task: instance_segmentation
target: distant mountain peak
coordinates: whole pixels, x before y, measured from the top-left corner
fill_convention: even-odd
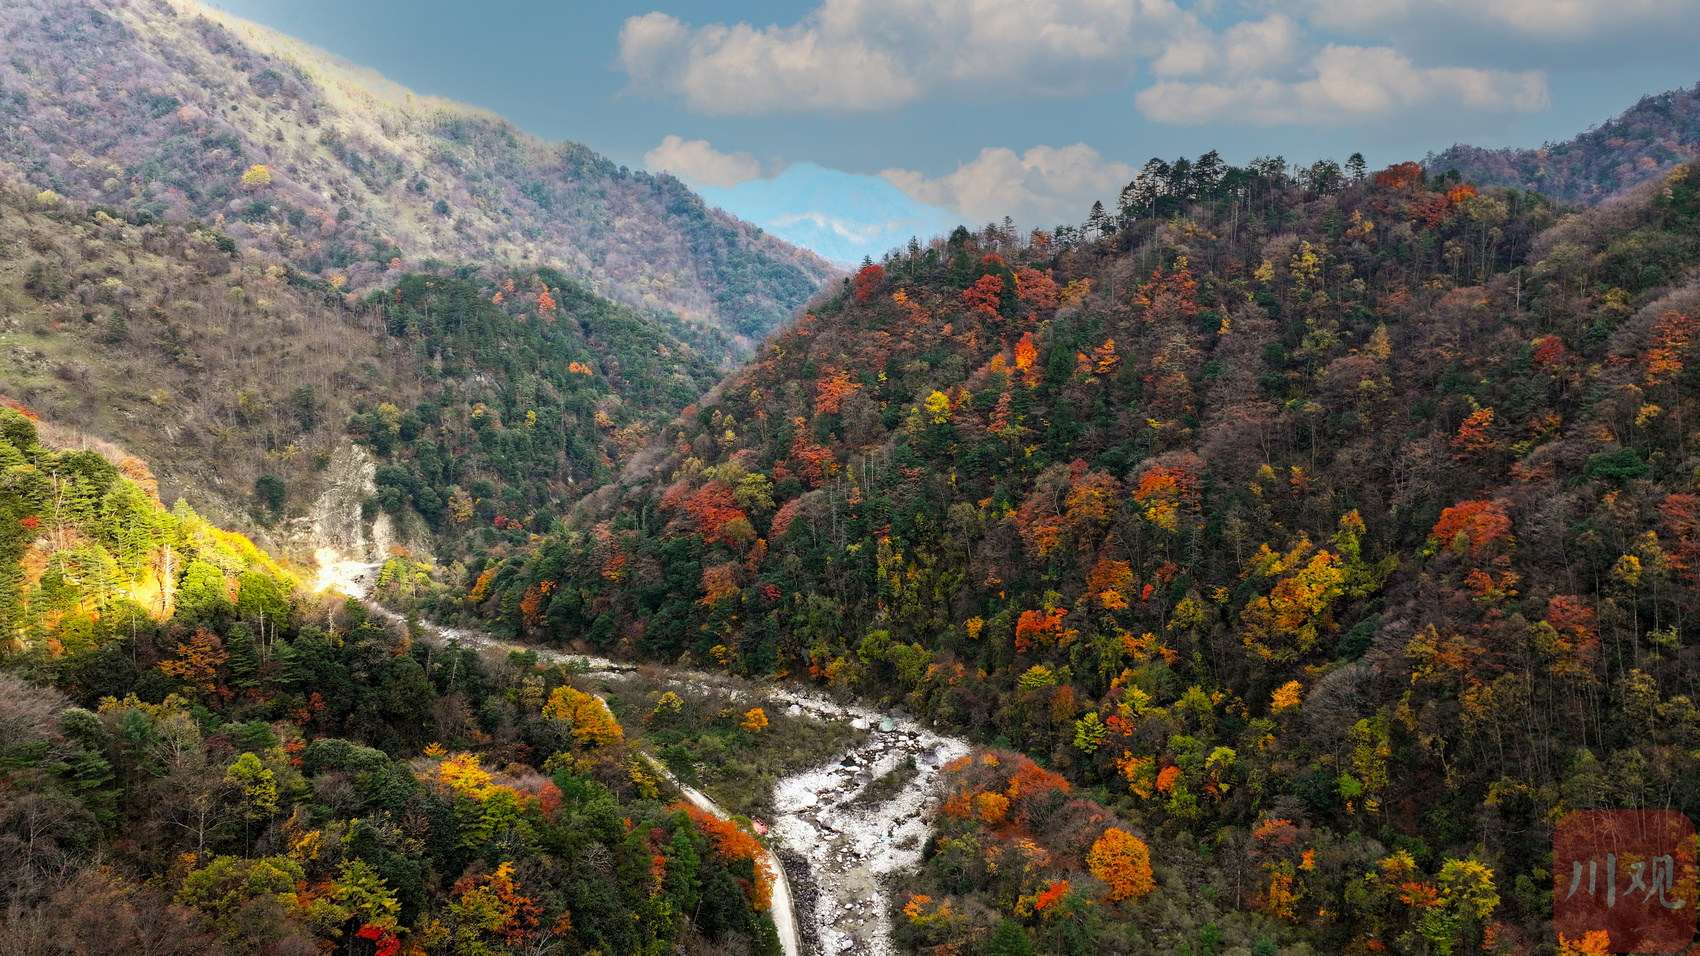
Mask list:
[[[486,111],[411,90],[300,41],[190,0],[161,0],[105,8],[72,0],[19,0],[0,6],[8,53],[0,72],[0,163],[12,165],[33,187],[176,221],[200,220],[221,227],[261,268],[279,264],[358,292],[389,283],[396,269],[471,263],[557,266],[595,291],[639,308],[658,308],[753,339],[782,323],[836,270],[817,257],[706,207],[674,178],[628,171],[577,142],[547,143]]]
[[[1571,139],[1557,143],[1548,142],[1535,149],[1490,149],[1460,144],[1426,158],[1423,164],[1432,171],[1456,170],[1479,183],[1537,191],[1564,202],[1594,203],[1645,181],[1677,165],[1700,157],[1700,83],[1691,89],[1679,89],[1646,96],[1623,113]]]

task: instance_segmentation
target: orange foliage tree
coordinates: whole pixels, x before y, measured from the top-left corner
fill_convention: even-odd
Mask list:
[[[1663,314],[1655,324],[1646,354],[1646,385],[1666,384],[1685,368],[1684,356],[1697,330],[1696,317],[1672,310]]]
[[[1487,501],[1469,501],[1444,509],[1431,534],[1438,546],[1459,555],[1478,559],[1487,555],[1499,546],[1509,544],[1511,540],[1511,522],[1500,503]]]
[[[773,875],[770,870],[762,847],[756,839],[733,822],[716,817],[686,803],[679,803],[670,809],[685,811],[699,831],[710,840],[716,854],[722,862],[730,864],[743,860],[750,860],[754,867],[755,878],[754,883],[738,878],[754,909],[766,910],[770,904]]]
[[[1158,466],[1151,468],[1141,475],[1139,484],[1132,496],[1144,509],[1144,517],[1158,527],[1169,532],[1177,530],[1180,510],[1196,505],[1199,500],[1198,478],[1184,469]]]
[[[1200,307],[1196,299],[1197,285],[1184,257],[1177,261],[1172,271],[1166,275],[1160,266],[1154,271],[1149,281],[1136,296],[1135,304],[1143,309],[1144,322],[1155,323],[1191,318],[1197,315]]]
[[[1114,610],[1128,607],[1126,599],[1134,584],[1134,575],[1128,562],[1106,558],[1101,558],[1094,566],[1088,577],[1087,588],[1088,593],[1095,595],[1105,607]]]
[[[1153,890],[1155,885],[1147,846],[1142,840],[1118,828],[1108,828],[1093,845],[1086,859],[1090,872],[1109,886],[1109,900],[1116,901],[1140,898]]]
[[[1492,408],[1483,408],[1475,411],[1466,419],[1451,442],[1451,447],[1457,450],[1454,459],[1458,461],[1465,461],[1486,456],[1498,448],[1498,444],[1489,432],[1494,422],[1494,412]]]
[[[1686,581],[1700,582],[1700,497],[1685,493],[1674,493],[1667,496],[1659,506],[1662,523],[1671,536],[1668,553],[1670,563]]]
[[[204,693],[211,694],[219,688],[220,682],[219,672],[228,660],[228,654],[217,635],[203,627],[198,629],[189,642],[177,644],[178,659],[160,662],[159,669],[165,673],[183,680]]]
[[[816,411],[821,414],[836,414],[840,412],[843,399],[860,387],[860,383],[852,382],[848,370],[827,370],[817,382]]]
[[[485,936],[493,936],[508,948],[523,946],[535,936],[542,907],[535,901],[519,892],[513,879],[514,863],[502,862],[494,873],[479,876],[470,874],[457,881],[453,889],[454,899],[449,908],[455,924],[454,941],[457,952],[497,952],[484,942]]]

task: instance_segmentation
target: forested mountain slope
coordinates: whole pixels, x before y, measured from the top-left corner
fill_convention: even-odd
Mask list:
[[[1700,595],[1700,499],[1694,342],[1700,317],[1700,169],[1682,165],[1624,198],[1570,214],[1537,195],[1428,178],[1414,162],[1320,190],[1289,180],[1274,161],[1193,185],[1164,217],[1093,223],[1080,240],[967,231],[866,268],[631,461],[622,480],[585,499],[573,524],[424,598],[444,613],[464,606],[524,638],[813,681],[890,702],[1032,755],[1060,778],[961,768],[962,790],[906,922],[918,947],[983,940],[1060,952],[1211,952],[1303,944],[1318,952],[1532,952],[1550,945],[1550,824],[1569,807],[1657,805],[1697,813],[1696,618]],[[1069,789],[1091,791],[1150,843],[1156,890],[1087,854],[1092,806],[1067,803]],[[1039,912],[1072,891],[1065,920]]]
[[[601,701],[576,687],[566,668],[539,668],[534,654],[489,661],[468,650],[427,646],[406,627],[370,619],[361,605],[299,592],[291,576],[242,537],[210,526],[184,504],[165,511],[139,461],[115,467],[94,453],[43,447],[27,415],[0,407],[0,890],[0,949],[10,952],[394,956],[398,953],[647,952],[779,951],[763,900],[771,878],[752,861],[753,839],[731,825],[661,805],[657,775],[628,748],[624,730]],[[728,723],[704,715],[701,730]]]
[[[1569,140],[1532,149],[1486,149],[1461,144],[1426,158],[1424,164],[1432,174],[1455,169],[1475,183],[1539,191],[1564,203],[1593,203],[1663,174],[1676,164],[1693,161],[1700,152],[1700,84],[1692,89],[1682,89],[1646,96],[1624,113]]]
[[[672,177],[629,172],[579,144],[538,142],[499,117],[449,102],[423,98],[295,40],[188,0],[20,0],[0,6],[0,160],[16,165],[34,187],[175,221],[198,219],[230,235],[249,262],[297,269],[362,294],[432,260],[555,268],[600,294],[639,309],[656,308],[742,336],[758,337],[785,320],[834,269],[823,261],[712,209]]]
[[[364,299],[297,271],[244,256],[227,233],[204,224],[174,224],[119,205],[87,205],[14,183],[0,185],[0,392],[34,409],[66,442],[122,449],[149,462],[168,502],[186,495],[214,517],[301,557],[324,543],[360,551],[324,526],[363,526],[370,545],[374,524],[387,516],[396,542],[451,558],[474,533],[522,541],[641,446],[644,435],[714,384],[735,348],[722,332],[609,302],[553,269],[461,269],[448,274],[394,272]]]

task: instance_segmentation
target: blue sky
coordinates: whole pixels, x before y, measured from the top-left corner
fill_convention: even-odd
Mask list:
[[[570,2],[531,0],[223,0],[225,10],[303,38],[418,91],[488,107],[545,139],[575,139],[630,167],[666,168],[735,208],[742,195],[760,195],[767,211],[784,195],[796,196],[792,219],[844,214],[853,231],[939,209],[973,224],[1008,215],[1027,226],[1080,220],[1095,197],[1109,201],[1144,160],[1218,150],[1232,163],[1274,153],[1302,163],[1362,151],[1376,167],[1458,143],[1529,146],[1566,138],[1630,106],[1639,96],[1700,81],[1700,0],[804,0]],[[780,186],[737,184],[776,177],[798,163],[810,163]]]

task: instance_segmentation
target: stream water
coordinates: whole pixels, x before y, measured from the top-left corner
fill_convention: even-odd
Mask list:
[[[849,721],[856,729],[869,731],[864,742],[811,768],[780,779],[775,785],[767,864],[775,875],[771,910],[786,956],[857,954],[893,955],[889,878],[918,868],[939,794],[942,767],[971,750],[965,740],[935,733],[899,711],[882,712],[789,685],[742,682],[741,692],[784,703],[792,715],[831,721]],[[316,589],[333,589],[362,598],[374,612],[392,620],[398,616],[369,598],[379,564],[323,561]],[[874,803],[856,800],[865,787],[912,758],[916,773],[890,798]],[[533,647],[544,660],[581,662],[588,672],[619,680],[632,665]],[[435,640],[456,640],[466,646],[519,649],[488,634],[424,625]],[[672,779],[685,798],[706,812],[725,817],[725,812],[703,793]],[[814,890],[799,902],[783,861],[774,849],[803,864],[792,871]],[[685,672],[681,676],[724,684],[725,675]]]

